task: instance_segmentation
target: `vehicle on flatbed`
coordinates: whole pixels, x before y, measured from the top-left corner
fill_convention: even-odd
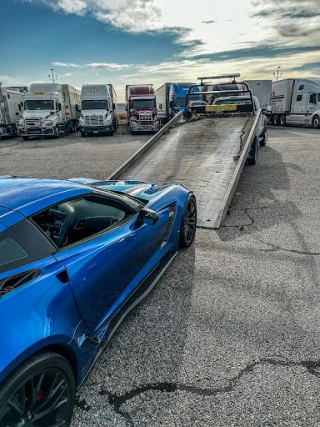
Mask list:
[[[157,114],[157,109],[156,98],[153,85],[149,84],[143,85],[127,85],[125,93],[126,97],[126,106],[128,126],[131,133],[140,132],[157,132],[161,126]]]
[[[81,135],[84,136],[91,134],[107,134],[112,136],[117,129],[118,125],[118,121],[117,96],[113,86],[110,84],[87,84],[82,86],[81,97],[81,114],[79,123]]]
[[[316,129],[320,127],[320,79],[315,78],[313,79],[286,79],[277,81],[272,83],[271,108],[268,114],[271,123],[277,126],[280,125],[284,126],[289,125],[311,126]]]
[[[17,91],[10,90],[2,87],[0,82],[0,138],[6,136],[15,136],[17,133],[17,122],[19,121],[20,115],[23,109],[25,94],[21,92]]]
[[[253,96],[254,96],[258,99],[260,106],[261,110],[266,110],[270,104],[271,100],[272,84],[272,80],[245,80],[252,92]]]
[[[57,138],[68,133],[77,131],[79,127],[80,107],[80,91],[77,89],[67,84],[47,83],[33,83],[30,87],[30,91],[25,94],[24,110],[21,118],[18,123],[18,133],[25,141],[31,137],[47,137],[49,136]]]
[[[189,247],[193,242],[196,230],[197,208],[194,194],[184,186],[177,184],[163,186],[137,181],[101,181],[83,178],[64,180],[38,179],[15,177],[0,177],[0,339],[5,349],[0,356],[0,426],[69,426],[75,401],[75,392],[82,382],[123,319],[152,289],[173,260],[179,247]]]

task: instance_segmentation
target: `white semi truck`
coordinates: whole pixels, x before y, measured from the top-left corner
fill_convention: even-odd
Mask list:
[[[269,119],[272,124],[277,125],[291,125],[311,126],[314,128],[319,128],[320,124],[320,79],[285,79],[279,81],[273,82],[272,86],[271,101],[271,108],[269,114]]]
[[[112,135],[116,130],[118,126],[117,107],[117,95],[112,85],[110,84],[86,84],[82,86],[81,95],[81,106],[80,129],[81,134],[83,137],[90,134],[103,134],[101,133]]]
[[[17,134],[17,124],[20,115],[23,109],[25,94],[17,91],[13,91],[2,87],[0,82],[0,139],[4,136],[13,136]]]
[[[30,85],[30,91],[25,94],[24,110],[21,118],[18,123],[18,133],[25,141],[30,137],[42,137],[49,136],[57,138],[70,132],[74,132],[79,128],[80,106],[80,91],[67,84],[35,83]]]

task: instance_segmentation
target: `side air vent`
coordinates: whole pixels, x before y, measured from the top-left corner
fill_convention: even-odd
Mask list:
[[[173,204],[168,206],[168,210],[169,216],[168,222],[164,236],[163,241],[163,242],[167,242],[169,238],[170,233],[172,228],[175,216],[176,210],[176,204]]]
[[[9,293],[22,286],[32,280],[40,276],[41,273],[39,269],[34,269],[18,274],[2,280],[1,282],[0,280],[0,298]]]

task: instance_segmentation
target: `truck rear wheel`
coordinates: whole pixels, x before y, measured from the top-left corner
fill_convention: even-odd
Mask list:
[[[257,161],[258,153],[258,139],[259,138],[255,137],[252,143],[252,145],[248,156],[247,161],[249,165],[255,165]]]
[[[275,126],[279,126],[280,122],[278,114],[277,116],[276,114],[273,118],[273,123]]]
[[[320,126],[320,121],[319,116],[314,116],[313,120],[312,121],[312,127],[316,129],[318,129]]]

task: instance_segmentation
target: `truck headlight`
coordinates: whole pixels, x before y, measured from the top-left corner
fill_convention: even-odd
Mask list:
[[[44,124],[47,126],[48,126],[48,127],[53,125],[53,122],[52,121],[48,121]]]
[[[112,120],[108,118],[108,119],[105,120],[104,124],[107,126],[112,124]]]
[[[24,125],[24,120],[22,119],[21,118],[18,122],[18,126],[21,127],[25,126]]]
[[[85,122],[83,118],[81,117],[80,116],[79,123],[82,127],[83,126],[85,125]]]

